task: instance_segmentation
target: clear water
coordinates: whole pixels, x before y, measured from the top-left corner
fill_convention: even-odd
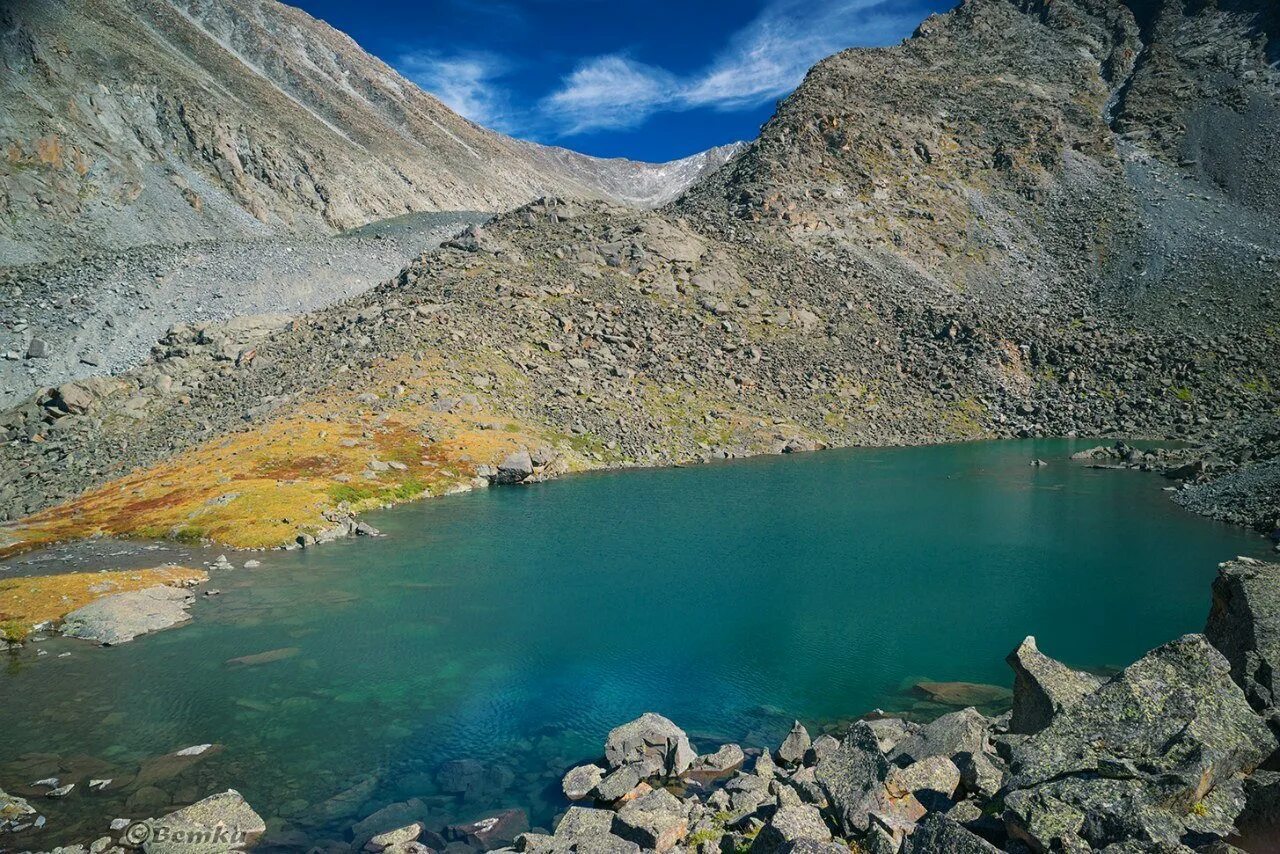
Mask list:
[[[1087,469],[1066,460],[1082,443],[1043,441],[829,452],[691,468],[599,474],[419,503],[371,516],[388,537],[339,543],[303,553],[267,553],[260,568],[216,575],[220,596],[196,603],[194,623],[108,650],[59,639],[10,659],[0,685],[0,786],[15,793],[42,776],[115,778],[111,790],[40,802],[51,823],[30,845],[100,835],[111,817],[153,815],[223,788],[237,787],[266,818],[282,848],[344,836],[352,824],[389,804],[416,797],[429,824],[474,819],[496,807],[523,807],[544,827],[562,807],[557,782],[568,766],[597,755],[608,729],[649,709],[662,712],[687,729],[702,750],[728,740],[774,746],[795,716],[818,728],[878,707],[929,716],[945,709],[911,696],[917,679],[1011,684],[1004,657],[1026,634],[1035,634],[1043,650],[1080,667],[1120,667],[1155,645],[1204,625],[1216,563],[1239,554],[1265,555],[1265,543],[1247,532],[1192,516],[1172,505],[1155,475]],[[440,765],[462,757],[484,764],[467,793],[441,791]],[[202,742],[220,746],[190,768],[155,760],[154,756]],[[277,660],[239,667],[228,660],[275,650]]]

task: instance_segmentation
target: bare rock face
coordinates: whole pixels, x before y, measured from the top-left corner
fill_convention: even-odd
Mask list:
[[[1039,652],[1034,637],[1028,636],[1006,659],[1015,674],[1013,709],[1008,731],[1019,734],[1032,734],[1045,728],[1060,711],[1074,705],[1102,684],[1102,680],[1089,674],[1075,671]]]
[[[1269,713],[1277,707],[1277,694],[1280,690],[1280,566],[1243,558],[1236,561],[1222,564],[1213,586],[1213,599],[1204,634],[1230,663],[1232,679],[1242,688],[1251,706],[1260,713]]]

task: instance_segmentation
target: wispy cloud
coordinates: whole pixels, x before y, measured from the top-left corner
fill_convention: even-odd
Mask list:
[[[732,36],[713,61],[701,71],[683,77],[616,53],[586,60],[562,81],[562,86],[539,103],[545,118],[557,124],[559,135],[568,136],[598,130],[638,126],[655,113],[704,107],[725,110],[750,108],[785,95],[797,86],[809,68],[818,60],[847,47],[891,44],[911,29],[917,18],[909,12],[887,12],[885,0],[771,0],[757,18]]]
[[[668,102],[673,88],[679,85],[677,79],[663,69],[637,62],[621,54],[593,58],[583,63],[565,79],[561,88],[544,99],[541,106],[545,112],[563,122],[562,134],[571,135],[595,129],[633,127]]]
[[[485,52],[476,52],[448,55],[433,51],[418,51],[400,55],[395,64],[400,72],[422,88],[436,96],[454,111],[473,121],[491,128],[508,129],[510,122],[510,102],[507,93],[496,81],[507,72],[507,64],[500,58]]]

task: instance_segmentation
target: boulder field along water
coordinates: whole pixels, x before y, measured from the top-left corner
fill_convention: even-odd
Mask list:
[[[1280,548],[1280,14],[1273,0],[965,0],[894,47],[846,50],[819,62],[752,140],[663,165],[605,161],[507,138],[462,119],[324,23],[272,0],[20,0],[0,6],[0,308],[0,558],[23,560],[23,577],[0,576],[0,637],[17,680],[25,667],[80,666],[57,632],[118,648],[78,653],[106,656],[220,641],[203,558],[220,584],[257,559],[234,549],[290,549],[301,566],[327,552],[387,542],[363,513],[419,499],[532,484],[591,469],[670,466],[768,454],[996,439],[1083,438],[1076,465],[1149,471],[1186,510],[1249,529],[1259,553]],[[607,733],[602,756],[566,767],[553,824],[520,805],[442,824],[411,791],[390,799],[375,778],[355,780],[318,806],[287,798],[263,820],[224,771],[263,767],[276,728],[258,727],[250,761],[212,739],[145,760],[114,790],[103,769],[137,745],[20,755],[0,791],[0,850],[25,850],[55,832],[41,806],[128,793],[128,815],[63,852],[307,849],[316,840],[279,823],[314,807],[330,850],[606,852],[1091,852],[1280,851],[1280,723],[1274,674],[1280,665],[1280,568],[1249,556],[1221,566],[1205,631],[1172,639],[1124,667],[1086,672],[1053,659],[1029,636],[1008,654],[1014,686],[918,681],[939,716],[867,715],[819,729],[797,722],[780,743],[704,743],[655,710]],[[234,721],[360,701],[375,721],[408,699],[350,691],[287,698],[205,697]],[[304,650],[313,627],[285,623],[296,634],[213,662],[250,683],[288,665],[323,670]],[[433,781],[451,795],[510,790],[509,768],[461,757]],[[139,562],[48,572],[59,546],[86,541],[106,553],[137,546]],[[765,647],[794,639],[765,594],[746,606]],[[93,704],[113,732],[129,723],[100,690],[46,710],[56,719]],[[261,630],[279,611],[237,598],[224,632]],[[476,709],[476,730],[538,699],[533,692]],[[160,788],[192,767],[220,768],[216,786]],[[132,540],[165,541],[183,560],[154,561]],[[554,734],[534,732],[520,749],[538,757]],[[334,588],[316,600],[339,608],[356,600]],[[976,608],[1005,608],[997,585]]]

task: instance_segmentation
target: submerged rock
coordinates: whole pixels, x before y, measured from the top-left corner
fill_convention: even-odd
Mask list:
[[[1089,674],[1073,670],[1040,652],[1033,636],[1028,636],[1006,659],[1015,675],[1012,715],[1009,726],[1009,732],[1020,734],[1033,734],[1045,728],[1059,712],[1074,705],[1102,684],[1102,680]]]
[[[191,619],[186,610],[194,599],[188,590],[168,586],[157,587],[105,596],[68,614],[64,619],[61,630],[64,635],[97,642],[105,646],[115,645],[128,642],[140,635],[165,629]]]

